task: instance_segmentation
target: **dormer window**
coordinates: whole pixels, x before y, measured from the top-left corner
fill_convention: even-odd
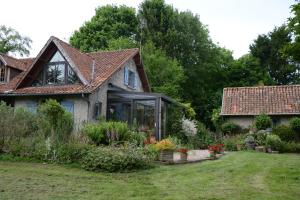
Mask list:
[[[32,85],[34,86],[51,85],[73,84],[78,82],[78,79],[76,75],[70,66],[67,62],[63,57],[59,51],[56,51],[56,52],[52,57],[49,62],[45,65],[42,71],[38,77],[37,80],[34,81]]]
[[[1,66],[0,67],[0,83],[2,83],[6,82],[6,72],[5,67]]]

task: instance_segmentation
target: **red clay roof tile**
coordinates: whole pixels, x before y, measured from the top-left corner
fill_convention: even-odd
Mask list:
[[[264,113],[269,115],[296,114],[300,114],[300,85],[285,85],[283,86],[271,86],[249,87],[242,87],[228,88],[224,88],[221,115],[258,115]]]

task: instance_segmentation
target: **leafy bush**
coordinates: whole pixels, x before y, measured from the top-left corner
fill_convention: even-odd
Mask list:
[[[177,147],[176,146],[170,139],[164,139],[162,140],[156,144],[155,145],[158,151],[159,149],[159,151],[166,150],[173,150]]]
[[[223,140],[224,145],[225,149],[225,150],[230,151],[236,151],[237,149],[237,145],[240,145],[244,143],[243,138],[243,136],[241,135],[234,135],[236,136],[225,137]]]
[[[255,140],[254,135],[250,133],[251,134],[246,135],[245,140],[244,138],[244,142],[248,149],[254,149],[256,144],[255,145]]]
[[[255,128],[256,126],[257,130],[264,130],[271,127],[272,125],[272,121],[270,117],[268,115],[264,114],[262,114],[258,115],[255,119],[254,124],[255,122]]]
[[[106,134],[106,128],[105,130],[104,126],[100,126],[99,124],[92,123],[88,123],[84,125],[82,129],[82,133],[88,136],[96,145],[101,145],[99,144],[104,143]]]
[[[291,119],[289,123],[289,124],[291,128],[295,133],[296,136],[299,141],[300,139],[300,119],[299,117],[295,117]]]
[[[44,123],[42,123],[43,125],[48,127],[49,130],[50,128],[52,135],[50,136],[56,139],[54,140],[61,141],[66,141],[69,137],[73,129],[73,119],[71,114],[65,111],[65,110],[57,101],[52,99],[48,99],[45,103],[41,104],[38,109],[38,118],[43,119]]]
[[[209,145],[213,144],[215,142],[214,140],[213,133],[212,133],[207,129],[203,123],[199,122],[197,124],[197,133],[195,137],[191,140],[191,145],[192,145],[194,149],[207,149]]]
[[[136,145],[137,146],[143,146],[144,144],[144,142],[146,139],[145,133],[142,132],[130,131],[128,133],[129,136],[128,139],[129,142]]]
[[[268,135],[266,138],[266,144],[268,147],[272,147],[270,148],[274,150],[279,150],[281,148],[282,142],[279,136],[275,135],[271,134],[273,135]]]
[[[130,146],[126,147],[117,147],[110,146],[106,147],[99,147],[88,150],[84,158],[83,163],[83,167],[88,170],[97,171],[101,170],[110,172],[123,171],[129,171],[133,170],[149,168],[151,166],[153,159],[150,155],[144,151],[148,151],[143,148],[134,148]]]
[[[300,153],[300,143],[290,142],[282,142],[281,146],[279,150],[280,152],[285,153]]]
[[[224,123],[223,123],[221,127],[222,132],[225,134],[237,134],[241,129],[242,128],[238,125],[232,122],[228,121]]]
[[[72,163],[82,163],[83,159],[86,155],[86,152],[93,147],[90,145],[69,141],[69,142],[62,144],[58,145],[55,147],[53,149],[50,155],[48,155],[48,160],[52,162],[59,163],[69,164]]]
[[[288,126],[284,125],[280,125],[275,127],[274,127],[272,131],[272,134],[278,135],[279,136],[281,140],[288,142],[296,140],[295,139],[295,132]]]
[[[16,140],[16,142],[20,140],[20,138],[25,137],[36,134],[37,130],[37,120],[36,116],[25,109],[20,107],[21,108],[16,108],[15,110],[11,107],[6,105],[4,102],[0,102],[0,128],[1,126],[0,135],[0,152],[4,150],[5,151],[4,147],[5,148],[7,148],[8,144],[12,142],[12,140]]]
[[[259,131],[255,133],[255,140],[258,145],[262,146],[266,144],[266,138],[268,134],[265,130],[259,130]]]
[[[137,145],[142,145],[145,139],[146,139],[144,134],[142,133],[129,130],[127,123],[123,122],[115,122],[111,121],[109,122],[101,122],[100,124],[90,123],[85,124],[83,128],[82,129],[82,133],[88,136],[96,145],[105,144],[111,144],[115,142],[120,143],[122,143],[126,141],[133,143]]]
[[[213,109],[212,116],[211,115],[211,120],[214,126],[217,131],[221,129],[221,126],[223,122],[221,115],[220,116],[221,111],[221,107],[220,107],[216,109]]]

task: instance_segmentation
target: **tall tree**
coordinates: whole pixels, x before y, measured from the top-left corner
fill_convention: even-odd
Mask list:
[[[96,13],[91,20],[86,22],[79,30],[74,32],[70,39],[71,45],[75,47],[80,49],[81,51],[88,52],[100,50],[108,48],[108,44],[110,40],[114,40],[121,37],[126,38],[130,38],[135,39],[137,32],[138,23],[137,18],[135,14],[135,9],[125,6],[121,6],[107,5],[96,9]]]
[[[228,81],[227,82],[226,86],[229,87],[253,86],[262,84],[269,85],[273,83],[273,82],[267,71],[262,70],[261,67],[259,60],[251,55],[252,54],[246,54],[233,62],[230,66],[226,68],[226,77]]]
[[[294,39],[290,45],[287,45],[287,50],[286,48],[287,54],[292,56],[294,61],[298,63],[300,62],[300,22],[300,5],[299,1],[296,2],[299,2],[295,4],[290,8],[292,8],[291,12],[292,10],[293,15],[289,20],[288,26],[292,34]]]
[[[9,53],[18,54],[22,56],[25,55],[29,55],[29,50],[31,46],[31,42],[32,42],[30,38],[22,36],[17,31],[12,28],[1,25],[0,28],[0,53],[8,54]]]
[[[172,59],[167,56],[163,51],[154,47],[153,43],[149,42],[144,45],[142,51],[143,59],[145,70],[149,80],[151,88],[153,92],[163,93],[173,98],[178,100],[182,100],[182,83],[184,79],[184,72],[182,68],[176,59]]]
[[[180,12],[171,6],[166,4],[164,0],[145,0],[141,5],[138,14],[141,25],[141,30],[139,35],[142,39],[142,43],[151,40],[156,47],[165,51],[171,58],[176,58],[184,70],[185,80],[182,85],[183,94],[183,99],[188,102],[191,102],[197,113],[197,118],[210,124],[210,115],[212,110],[220,105],[221,101],[222,88],[225,84],[224,69],[224,63],[228,64],[225,58],[221,58],[224,52],[211,41],[207,27],[199,20],[199,16],[188,11],[184,12]]]
[[[267,72],[273,80],[275,84],[290,84],[299,83],[299,77],[298,71],[300,70],[299,66],[294,63],[290,58],[290,57],[285,54],[285,49],[292,41],[290,32],[285,25],[279,27],[275,27],[273,31],[270,32],[266,35],[259,35],[257,39],[250,46],[250,50],[251,54],[259,60],[261,66],[261,70]]]

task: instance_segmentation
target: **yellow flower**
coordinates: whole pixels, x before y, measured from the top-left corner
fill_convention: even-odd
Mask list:
[[[168,139],[163,139],[165,140],[162,140],[155,145],[155,147],[158,148],[156,149],[161,151],[164,150],[173,150],[177,147],[176,146],[172,141]]]

